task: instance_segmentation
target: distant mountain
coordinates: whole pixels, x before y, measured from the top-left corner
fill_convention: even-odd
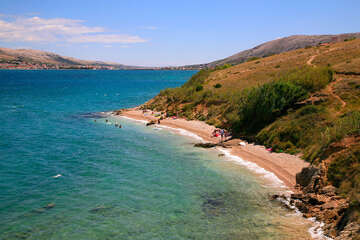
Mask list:
[[[242,63],[252,58],[257,57],[264,57],[289,51],[297,49],[304,48],[308,46],[315,46],[324,43],[331,43],[344,41],[346,39],[356,38],[360,38],[360,33],[346,33],[348,34],[328,35],[295,35],[274,40],[266,42],[255,47],[247,50],[242,51],[231,56],[223,59],[204,64],[199,64],[183,66],[186,68],[209,68],[221,65],[228,64],[232,64],[234,65]]]
[[[347,39],[360,38],[360,32],[358,33],[352,33],[333,35],[295,35],[274,40],[266,42],[250,49],[242,51],[226,58],[208,63],[181,66],[163,67],[152,67],[130,66],[114,63],[95,61],[81,60],[69,57],[62,56],[54,53],[37,50],[27,49],[18,49],[0,48],[0,68],[42,69],[44,68],[83,69],[153,69],[197,69],[210,68],[227,64],[236,65],[245,62],[250,59],[255,58],[260,58],[311,46],[315,46],[328,43],[341,42]]]
[[[122,65],[122,64],[104,62],[100,61],[95,61],[81,60],[74,58],[62,56],[54,53],[44,51],[28,49],[18,49],[0,48],[0,68],[18,68],[33,69],[54,68],[73,69],[84,68],[95,69],[99,68],[110,69],[138,69],[142,67],[139,67]]]

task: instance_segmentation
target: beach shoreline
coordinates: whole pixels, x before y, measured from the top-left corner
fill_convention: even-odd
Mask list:
[[[264,146],[246,143],[241,145],[244,141],[240,139],[231,139],[225,142],[225,147],[216,146],[216,149],[225,157],[236,162],[252,171],[256,174],[281,188],[281,195],[284,197],[277,199],[289,208],[294,210],[298,214],[302,214],[294,205],[290,203],[290,195],[294,193],[299,193],[299,189],[296,188],[296,174],[301,171],[303,167],[308,167],[310,164],[306,162],[299,157],[285,153],[276,153],[267,151]],[[116,117],[129,119],[135,121],[139,121],[145,124],[152,122],[156,122],[155,127],[163,127],[194,138],[203,143],[219,143],[220,138],[210,137],[215,127],[208,124],[202,121],[196,120],[188,120],[180,118],[169,118],[163,119],[157,124],[159,117],[149,111],[145,112],[138,107],[134,108],[124,109],[110,112],[111,116]],[[305,218],[312,223],[312,227],[309,228],[308,231],[312,239],[323,239],[330,240],[332,239],[324,235],[323,228],[324,223],[318,221],[314,218]]]
[[[240,142],[245,142],[239,139],[230,139],[223,144],[227,148],[220,147],[216,147],[227,156],[238,162],[242,165],[246,165],[251,168],[256,168],[265,170],[264,173],[274,181],[282,182],[285,188],[291,191],[296,191],[295,187],[296,183],[296,173],[300,172],[304,167],[308,167],[310,164],[296,156],[283,153],[276,153],[267,151],[264,146],[250,144],[240,145]],[[188,120],[180,118],[166,118],[161,121],[159,126],[163,126],[174,129],[182,129],[198,137],[202,142],[219,143],[220,138],[210,137],[215,127],[207,124],[205,122],[196,120]],[[145,122],[156,121],[160,118],[154,116],[151,111],[144,112],[137,107],[135,108],[127,109],[123,109],[119,111],[113,111],[112,115],[116,117],[122,117]]]

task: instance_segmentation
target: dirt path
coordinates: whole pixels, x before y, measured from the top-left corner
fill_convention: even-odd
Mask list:
[[[306,63],[307,65],[312,66],[313,66],[312,61],[315,60],[313,59],[319,55],[317,53],[316,55],[312,55],[308,60]]]
[[[335,93],[334,88],[333,86],[340,81],[344,80],[342,79],[344,78],[340,77],[335,76],[334,79],[336,80],[332,82],[325,88],[325,92],[326,92],[330,95],[337,99],[341,104],[342,109],[343,108],[346,106],[346,102],[342,100],[340,96],[339,96]],[[310,66],[314,66],[314,64],[312,63],[314,59],[318,56],[319,52],[318,52],[314,55],[310,56],[310,57],[306,63],[306,64]],[[331,49],[327,51],[325,52],[327,52],[335,50],[336,49]],[[337,114],[341,112],[340,110]]]
[[[346,102],[342,100],[340,96],[339,96],[335,93],[334,88],[333,86],[340,81],[344,80],[343,79],[342,77],[335,76],[335,81],[334,81],[329,84],[328,85],[325,90],[328,93],[338,100],[341,104],[341,106],[343,109],[346,105]],[[341,111],[337,112],[340,113],[340,112]]]

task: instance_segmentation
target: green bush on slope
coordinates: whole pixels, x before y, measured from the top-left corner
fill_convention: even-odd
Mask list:
[[[332,81],[333,77],[333,71],[328,67],[319,67],[303,66],[305,67],[298,68],[288,72],[284,74],[280,77],[280,80],[284,81],[288,81],[300,86],[301,86],[308,91],[313,92],[317,91],[325,87],[328,83]]]
[[[255,133],[267,125],[273,122],[277,118],[282,115],[297,102],[304,99],[307,95],[307,92],[301,87],[289,82],[278,81],[278,82],[267,83],[262,86],[254,88],[248,91],[241,105],[239,113],[239,121],[234,123],[233,130],[245,133]]]
[[[279,119],[272,124],[261,130],[256,136],[256,141],[261,144],[272,147],[276,151],[280,150],[292,153],[296,153],[301,149],[305,149],[313,143],[320,141],[322,129],[326,126],[323,122],[327,114],[325,110],[322,106],[316,106],[310,105],[301,108],[295,112],[289,114],[285,117]]]

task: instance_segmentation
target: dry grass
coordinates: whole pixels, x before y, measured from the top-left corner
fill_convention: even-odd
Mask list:
[[[226,69],[212,72],[205,82],[204,89],[213,90],[213,86],[218,83],[224,86],[220,89],[216,89],[216,91],[228,93],[263,84],[271,81],[275,79],[281,74],[297,67],[304,66],[311,57],[315,56],[312,62],[313,66],[326,66],[331,65],[335,71],[343,71],[347,72],[351,71],[360,72],[360,39],[347,42],[340,42],[325,46],[314,47],[306,49],[300,49],[247,62]]]

